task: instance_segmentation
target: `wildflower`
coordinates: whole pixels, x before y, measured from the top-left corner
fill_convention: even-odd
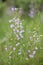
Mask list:
[[[28,50],[29,54],[31,51],[32,50]]]
[[[23,35],[21,34],[19,34],[22,39],[23,37]]]
[[[9,23],[13,22],[11,21],[13,20],[9,20]]]
[[[19,25],[19,22],[17,20],[15,24]]]
[[[11,9],[13,12],[15,10],[13,6]]]
[[[12,24],[11,23],[10,28],[13,28],[14,26],[14,24]]]
[[[36,51],[33,51],[32,55],[33,53],[33,55],[36,54]]]
[[[32,58],[35,56],[33,54],[29,54],[29,57]]]
[[[28,58],[25,58],[25,60],[28,60]]]
[[[16,49],[14,46],[13,48],[14,52]]]
[[[19,32],[19,30],[15,30],[18,32]]]
[[[18,9],[18,8],[14,8],[16,12]]]
[[[33,37],[36,37],[34,34]]]
[[[30,40],[32,40],[32,36],[30,36]]]
[[[20,33],[23,33],[24,31],[25,30],[21,30]]]
[[[19,41],[16,45],[17,46],[21,45],[20,44]]]
[[[21,55],[21,52],[18,52],[18,55]]]
[[[8,51],[8,49],[9,48],[5,47],[5,50]]]
[[[37,46],[36,48],[35,46],[35,50],[38,50]]]

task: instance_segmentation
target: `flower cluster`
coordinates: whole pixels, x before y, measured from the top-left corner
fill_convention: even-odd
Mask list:
[[[21,40],[19,39],[23,38],[23,33],[24,31],[21,20],[19,18],[15,17],[11,20],[9,20],[10,26],[10,28],[12,28],[17,40]]]
[[[38,50],[38,47],[35,47],[33,51],[29,50],[28,49],[29,56],[30,58],[34,58],[35,55],[37,50]],[[31,52],[32,52],[32,53],[31,54]]]

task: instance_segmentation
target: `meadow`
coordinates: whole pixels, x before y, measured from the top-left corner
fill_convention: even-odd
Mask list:
[[[43,65],[43,12],[40,13],[35,15],[34,18],[32,18],[26,15],[25,16],[21,16],[21,14],[17,11],[19,10],[13,11],[12,6],[9,10],[9,8],[5,3],[4,13],[3,11],[3,16],[0,17],[0,65]]]

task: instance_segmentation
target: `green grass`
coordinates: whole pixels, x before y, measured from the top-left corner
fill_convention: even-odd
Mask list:
[[[32,19],[27,16],[26,16],[22,18],[21,17],[19,13],[17,12],[13,12],[10,17],[8,14],[7,16],[6,12],[7,8],[5,8],[4,14],[2,18],[0,20],[0,65],[43,65],[43,49],[41,49],[39,48],[42,47],[43,48],[43,37],[40,37],[41,34],[43,34],[43,28],[42,30],[43,26],[43,22],[41,22],[41,16],[43,16],[43,13],[41,13],[38,15],[37,15]],[[21,20],[25,20],[21,22],[23,23],[22,24],[24,28],[24,32],[25,31],[23,34],[24,38],[18,41],[17,41],[13,32],[11,28],[10,29],[10,25],[9,20],[15,17],[15,16],[19,17]],[[38,47],[38,50],[37,50],[35,55],[34,58],[31,58],[29,57],[29,53],[26,51],[31,50],[31,54],[30,52],[31,55],[32,53],[33,52],[35,47]],[[20,46],[16,47],[16,45],[17,42],[20,42],[22,44]],[[18,55],[18,50],[21,49],[22,54],[20,55]],[[35,38],[33,37],[34,33],[32,32],[36,31],[37,32],[37,36],[36,34]],[[39,42],[35,42],[35,41],[37,38],[38,37],[39,38]],[[15,46],[16,48],[15,52],[13,49]],[[30,40],[30,36],[32,36],[32,40]],[[28,60],[25,60],[25,58],[28,58]],[[7,51],[4,49],[7,48]],[[12,46],[12,47],[11,48],[11,46]]]

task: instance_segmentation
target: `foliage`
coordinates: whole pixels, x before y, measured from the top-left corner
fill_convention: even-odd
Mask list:
[[[0,17],[3,16],[5,5],[5,3],[0,3]]]

